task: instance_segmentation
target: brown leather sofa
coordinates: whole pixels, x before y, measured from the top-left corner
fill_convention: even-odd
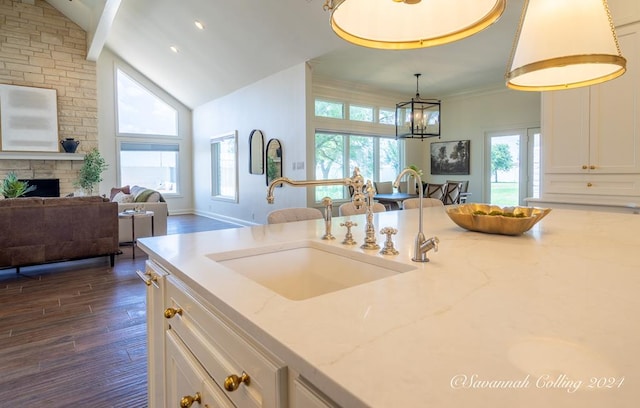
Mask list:
[[[93,196],[85,197],[43,198],[37,197],[6,199],[0,200],[0,269],[15,268],[19,272],[19,267],[102,256],[110,256],[110,266],[114,265],[115,256],[118,252],[118,205],[102,197]]]

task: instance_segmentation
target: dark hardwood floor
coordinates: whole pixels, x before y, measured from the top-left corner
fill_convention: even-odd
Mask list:
[[[0,407],[32,406],[37,407],[126,407],[139,408],[147,406],[146,316],[145,307],[145,286],[135,273],[137,269],[143,270],[146,257],[140,249],[136,251],[136,260],[132,259],[131,247],[122,246],[114,267],[109,267],[108,257],[21,268],[21,273],[16,275],[15,270],[0,270]],[[172,234],[237,227],[238,226],[194,215],[173,215],[168,218],[168,233]]]

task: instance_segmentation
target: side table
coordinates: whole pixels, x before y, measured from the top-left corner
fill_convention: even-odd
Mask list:
[[[137,245],[137,242],[135,234],[135,219],[143,217],[151,217],[151,236],[154,236],[154,211],[144,211],[140,212],[130,211],[119,212],[118,217],[121,218],[131,218],[132,243],[132,255],[133,259],[135,259],[135,249]]]

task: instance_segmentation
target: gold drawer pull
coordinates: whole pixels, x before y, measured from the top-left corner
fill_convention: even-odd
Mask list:
[[[180,407],[183,408],[187,408],[191,407],[194,402],[202,403],[201,402],[201,395],[198,391],[194,396],[185,396],[181,398],[180,403]]]
[[[143,281],[147,286],[151,286],[152,282],[157,282],[157,277],[152,274],[152,273],[148,271],[143,273],[142,271],[138,270],[136,272],[137,274]]]
[[[182,315],[183,311],[181,308],[170,308],[172,307],[165,309],[164,316],[165,318],[169,319],[173,318],[176,314],[181,315]]]
[[[593,186],[591,182],[589,182],[588,184],[587,182],[587,187],[592,187]]]
[[[224,387],[227,391],[232,392],[236,390],[239,387],[241,383],[245,383],[246,386],[250,385],[250,378],[247,373],[243,371],[241,377],[234,374],[227,377],[224,382]]]
[[[582,165],[582,169],[584,170],[588,169],[588,166],[586,165]]]
[[[596,166],[594,165],[592,165],[588,167],[592,170],[595,170],[596,168]]]

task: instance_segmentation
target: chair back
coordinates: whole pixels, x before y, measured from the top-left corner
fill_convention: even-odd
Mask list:
[[[458,204],[460,203],[461,183],[447,183],[445,189],[445,194],[442,200],[445,205]]]
[[[272,211],[267,215],[267,224],[274,224],[307,220],[322,219],[323,215],[319,209],[313,208],[286,208]]]
[[[446,184],[440,184],[428,183],[425,188],[424,193],[424,197],[433,198],[442,200],[445,194],[446,186]]]
[[[460,184],[460,193],[466,193],[468,192],[468,188],[469,180],[458,181],[454,180],[448,180],[445,182],[449,183]]]
[[[386,181],[384,182],[374,182],[374,187],[375,189],[377,194],[392,194],[393,192],[393,183],[390,181]]]
[[[439,206],[441,207],[445,205],[440,199],[432,198],[423,198],[422,207],[435,207]],[[419,208],[419,198],[411,198],[403,201],[403,209],[412,209]]]
[[[366,213],[366,205],[362,205],[358,210],[352,202],[348,202],[343,204],[339,206],[338,211],[340,216],[344,216],[362,214]],[[385,206],[380,203],[375,202],[372,209],[374,213],[379,212],[385,212],[386,210]]]

